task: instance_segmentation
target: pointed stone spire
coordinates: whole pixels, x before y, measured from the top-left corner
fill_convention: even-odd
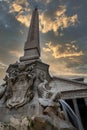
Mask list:
[[[24,56],[20,58],[20,61],[27,61],[31,62],[33,60],[34,61],[39,59],[40,57],[40,50],[39,35],[39,19],[38,10],[36,7],[33,12],[31,21],[29,30],[27,40],[25,43],[24,50]]]

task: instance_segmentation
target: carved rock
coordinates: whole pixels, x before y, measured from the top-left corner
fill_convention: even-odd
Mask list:
[[[75,128],[70,125],[72,124],[68,124],[67,122],[61,122],[63,121],[58,118],[54,118],[56,119],[52,118],[48,117],[50,116],[35,116],[31,119],[30,130],[77,130]]]
[[[60,108],[59,100],[61,97],[61,93],[55,90],[56,91],[52,91],[53,87],[49,87],[49,81],[46,75],[46,71],[42,70],[44,69],[43,66],[41,67],[41,65],[36,67],[36,65],[37,63],[28,64],[20,63],[16,63],[14,64],[9,66],[9,67],[7,70],[8,75],[5,78],[6,84],[0,88],[1,99],[0,102],[0,104],[2,99],[3,103],[2,106],[0,109],[2,112],[0,116],[0,119],[5,120],[9,123],[8,124],[4,129],[4,126],[2,127],[3,129],[2,130],[12,130],[36,130],[61,130],[65,129],[70,130],[76,130],[72,126],[71,124],[66,122],[63,113]],[[6,114],[6,118],[2,118],[4,112]],[[22,119],[22,115],[26,117]],[[27,117],[28,115],[28,119]],[[10,119],[10,123],[9,121]]]
[[[35,78],[35,74],[33,70],[34,65],[33,64],[29,66],[28,66],[23,63],[16,63],[14,64],[9,66],[9,68],[7,70],[8,76],[6,76],[4,80],[6,81],[6,87],[2,86],[0,88],[0,99],[4,94],[4,101],[6,105],[9,109],[16,108],[18,108],[24,105],[32,100],[34,96],[33,87],[34,80]]]

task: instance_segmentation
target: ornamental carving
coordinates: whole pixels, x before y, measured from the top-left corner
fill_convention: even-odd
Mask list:
[[[14,64],[9,66],[8,71],[7,69],[8,76],[7,74],[4,80],[7,82],[1,86],[0,87],[0,98],[4,97],[3,100],[5,101],[3,101],[9,109],[14,108],[18,108],[24,105],[32,100],[34,96],[33,87],[34,81],[36,76],[33,67],[34,69],[34,64],[30,65],[28,65],[28,66],[23,63],[16,63]]]

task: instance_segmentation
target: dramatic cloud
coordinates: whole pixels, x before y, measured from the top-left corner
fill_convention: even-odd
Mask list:
[[[82,51],[79,51],[79,48],[76,46],[75,41],[70,42],[72,43],[68,43],[61,45],[62,44],[55,45],[50,42],[46,44],[48,46],[45,48],[43,48],[44,52],[48,52],[51,53],[54,58],[61,58],[72,57],[76,57],[84,55]]]
[[[71,76],[74,72],[75,74],[75,69],[73,68],[69,68],[68,69],[66,60],[63,59],[62,61],[60,57],[60,59],[54,59],[54,57],[50,54],[52,53],[44,53],[44,51],[42,51],[42,58],[43,62],[44,62],[50,65],[49,71],[52,77],[53,75],[58,76],[62,75],[60,76],[69,75],[71,74]]]
[[[42,57],[43,61],[49,64],[50,64],[50,71],[52,75],[56,75],[56,76],[60,75],[65,76],[63,75],[67,76],[69,75],[73,76],[77,75],[76,76],[80,75],[79,76],[85,75],[83,76],[87,76],[84,71],[83,73],[79,71],[80,68],[82,63],[82,59],[80,59],[84,56],[84,52],[81,50],[80,49],[77,44],[76,41],[71,41],[73,42],[62,44],[55,44],[51,42],[47,43],[46,42],[46,47],[43,48],[42,53]]]
[[[15,3],[13,3],[11,7],[9,8],[11,8],[9,12],[11,13],[16,12],[18,12],[22,10],[22,6],[19,5]]]
[[[30,13],[29,2],[26,0],[21,0],[23,1],[16,0],[16,1],[11,3],[10,6],[9,13],[14,14],[12,13],[16,13],[15,17],[19,22],[23,24],[27,27],[29,27],[30,22],[29,24],[30,18],[29,11]]]
[[[30,21],[30,16],[28,15],[24,16],[26,15],[20,14],[16,16],[16,19],[27,27],[29,27]]]
[[[50,17],[50,15],[47,15],[48,10],[46,10],[42,13],[40,13],[40,29],[42,33],[46,33],[50,31],[52,31],[56,33],[57,34],[59,33],[59,29],[63,30],[65,28],[69,28],[67,27],[74,26],[77,22],[78,24],[78,18],[77,14],[76,14],[69,16],[66,15],[67,7],[64,5],[60,5],[59,7],[58,5],[58,10],[55,10],[54,15],[53,13],[53,18]],[[30,8],[26,8],[30,6],[29,5],[27,1],[25,1],[26,5],[24,6],[23,7],[21,3],[18,2],[20,1],[16,1],[14,2],[10,5],[10,9],[9,13],[13,13],[15,12],[17,13],[16,16],[15,16],[18,21],[23,24],[27,27],[29,27],[30,16],[29,13],[30,15],[29,11],[30,13]],[[44,3],[50,3],[50,1],[48,0]],[[22,4],[24,2],[23,0]]]
[[[45,51],[45,54],[43,50],[42,53],[42,58],[43,62],[44,62],[50,65],[49,71],[52,77],[53,76],[55,75],[56,76],[87,76],[87,73],[86,75],[85,71],[78,71],[80,70],[80,66],[79,66],[81,63],[81,59],[78,58],[80,57],[70,57],[54,59],[54,58],[51,53],[46,53]],[[84,64],[83,67],[84,69]]]
[[[69,26],[73,26],[78,22],[78,18],[77,14],[71,16],[67,16],[66,13],[67,10],[65,4],[64,6],[60,6],[58,10],[57,9],[54,15],[53,20],[51,17],[47,16],[46,16],[45,12],[40,15],[40,22],[41,20],[40,25],[40,30],[44,33],[46,33],[52,30],[53,31],[57,34],[58,34],[58,30],[61,29],[61,30],[65,28],[68,28]]]

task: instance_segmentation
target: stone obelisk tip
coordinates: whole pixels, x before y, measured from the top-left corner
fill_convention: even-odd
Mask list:
[[[26,61],[29,62],[27,61],[31,62],[33,60],[39,60],[40,56],[40,50],[39,35],[39,21],[38,8],[36,7],[33,12],[32,15],[30,26],[28,34],[27,41],[25,42],[24,51],[24,56],[20,58],[20,61],[24,61],[22,62]]]

